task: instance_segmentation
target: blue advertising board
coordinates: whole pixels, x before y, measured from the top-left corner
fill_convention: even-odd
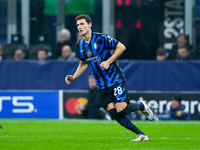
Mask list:
[[[79,62],[77,61],[41,61],[17,61],[5,60],[0,62],[0,90],[60,90],[60,89],[67,90],[88,90],[88,78],[91,73],[89,66],[86,70],[79,78],[69,85],[66,84],[65,79],[66,75],[71,75],[75,72]],[[165,61],[161,62],[155,61],[146,61],[124,60],[118,61],[118,62],[124,73],[127,80],[127,85],[129,90],[140,91],[200,91],[200,61]]]
[[[57,91],[0,91],[0,118],[59,118],[59,92]]]

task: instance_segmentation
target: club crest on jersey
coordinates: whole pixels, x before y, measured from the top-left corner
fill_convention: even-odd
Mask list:
[[[97,47],[97,43],[94,43],[93,46],[96,50]]]
[[[90,49],[87,54],[90,56],[92,56],[92,51]]]

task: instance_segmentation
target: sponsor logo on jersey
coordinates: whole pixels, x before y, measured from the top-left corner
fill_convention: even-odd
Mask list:
[[[86,59],[86,61],[90,61],[93,60],[95,62],[99,61],[100,59],[101,61],[101,57],[99,55],[97,56],[96,56]]]

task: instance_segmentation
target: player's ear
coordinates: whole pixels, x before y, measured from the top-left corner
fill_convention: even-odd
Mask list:
[[[92,23],[89,23],[89,27],[91,28],[92,27]]]

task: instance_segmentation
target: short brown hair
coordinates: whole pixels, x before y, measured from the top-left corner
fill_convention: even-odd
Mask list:
[[[81,19],[85,19],[88,24],[93,22],[92,21],[92,20],[90,16],[85,14],[80,14],[82,15],[78,15],[75,19],[76,22]]]
[[[158,47],[156,54],[159,56],[165,56],[167,52],[166,49],[165,49],[161,47],[159,49]]]

